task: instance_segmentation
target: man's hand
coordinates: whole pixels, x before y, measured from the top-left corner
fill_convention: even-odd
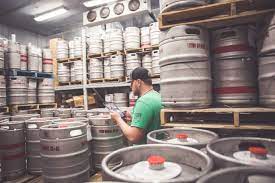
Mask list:
[[[128,121],[128,123],[132,121],[132,117],[130,112],[129,111],[125,111],[125,119],[127,123]]]
[[[110,115],[111,113],[111,118],[115,124],[116,123],[121,119],[121,118],[119,113],[115,112],[111,112]]]

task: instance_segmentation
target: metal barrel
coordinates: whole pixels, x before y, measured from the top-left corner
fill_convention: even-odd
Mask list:
[[[27,70],[28,56],[27,47],[26,45],[22,45],[21,43],[20,48],[20,58],[21,70]]]
[[[110,42],[111,44],[110,36],[111,30],[106,30],[104,35],[103,38],[104,44],[103,42],[104,53],[106,53],[110,52]]]
[[[141,182],[140,183],[156,181],[156,182],[175,183],[181,183],[196,182],[201,176],[208,174],[212,170],[213,164],[212,160],[204,153],[196,149],[189,147],[183,146],[179,146],[167,144],[152,144],[148,145],[141,145],[124,148],[113,152],[104,158],[102,164],[102,173],[103,181],[136,182],[134,183]],[[111,166],[114,161],[119,161],[122,163],[120,165],[114,168]],[[159,168],[157,170],[153,170],[153,167]],[[154,162],[161,166],[155,166]],[[152,164],[150,166],[150,159],[152,160]],[[165,166],[161,167],[162,166],[164,162]],[[189,157],[187,158],[181,158],[183,157]]]
[[[123,38],[123,33],[121,29],[112,29],[111,33],[110,34],[110,51],[120,51],[124,49]]]
[[[214,88],[215,102],[218,105],[241,106],[253,106],[257,104],[257,95],[256,62],[256,58],[247,56],[249,57],[245,57],[222,59],[215,59],[213,63]]]
[[[92,34],[88,39],[88,53],[89,55],[94,54],[101,54],[103,51],[103,43],[100,35],[98,34]]]
[[[177,26],[161,33],[160,51],[161,83],[160,82],[162,101],[163,105],[167,107],[197,108],[209,107],[212,101],[212,87],[211,85],[212,81],[210,71],[210,65],[208,58],[204,34],[204,30],[193,26]]]
[[[68,42],[69,52],[69,58],[74,58],[75,57],[74,54],[74,41],[72,40]]]
[[[39,110],[41,111],[40,112],[41,118],[52,117],[54,117],[55,111],[58,109],[54,108],[43,108]]]
[[[0,69],[4,69],[5,65],[5,49],[4,46],[5,48],[4,41],[4,40],[0,38]]]
[[[275,56],[268,56],[264,57],[259,57],[258,63],[259,73],[258,81],[259,85],[259,102],[261,106],[270,107],[275,107],[275,92],[274,94],[275,88]]]
[[[63,119],[67,118],[71,118],[71,109],[67,108],[58,108],[55,112],[55,117],[58,117]]]
[[[128,94],[126,93],[114,93],[113,96],[113,101],[116,106],[121,107],[128,107]]]
[[[150,26],[150,38],[151,46],[157,46],[159,45],[160,37],[160,32],[158,24],[158,22],[153,22],[155,23],[151,23]]]
[[[28,100],[28,104],[33,104],[37,103],[37,80],[35,79],[30,79],[29,77],[28,82],[28,96],[27,94]]]
[[[160,70],[159,57],[159,50],[153,50],[152,53],[152,75],[158,75],[160,74]]]
[[[194,7],[197,6],[204,5],[208,3],[208,0],[181,0],[183,1],[175,0],[161,0],[160,2],[161,12],[167,12],[169,11],[181,9]]]
[[[140,56],[136,53],[130,53],[126,55],[126,70],[127,76],[130,76],[131,73],[135,68],[140,67],[141,67],[141,60]]]
[[[58,118],[32,118],[25,121],[26,131],[26,144],[27,164],[27,169],[28,173],[36,175],[41,175],[42,171],[41,157],[40,154],[40,136],[39,138],[40,127],[44,126],[45,125],[49,125],[52,120],[56,119]]]
[[[6,81],[5,76],[0,75],[0,106],[6,106],[7,103],[6,98],[7,100],[6,87]]]
[[[142,47],[146,47],[150,46],[151,42],[150,37],[150,28],[148,27],[143,27],[140,29],[141,35],[141,47],[144,48]]]
[[[43,70],[43,56],[42,49],[40,48],[38,48],[38,72],[42,72]]]
[[[18,178],[24,175],[26,170],[25,149],[25,136],[24,131],[25,127],[24,122],[12,121],[10,122],[6,122],[0,123],[0,153],[2,156],[2,175],[4,180],[13,180]]]
[[[124,35],[125,49],[139,49],[140,47],[140,43],[141,45],[140,40],[141,40],[140,37],[140,29],[137,27],[127,27],[125,30]]]
[[[52,73],[53,71],[53,63],[51,51],[50,49],[43,49],[43,55],[42,68],[43,72],[48,73]]]
[[[270,53],[274,53],[275,51],[275,45],[274,41],[275,37],[275,13],[272,18],[267,29],[265,30],[264,31],[262,35],[263,35],[262,40],[260,40],[259,50],[259,54],[262,55],[268,54]]]
[[[73,75],[73,80],[71,79],[71,81],[74,81],[81,82],[83,79],[83,64],[82,60],[78,60],[74,62],[71,66],[71,76],[72,74],[71,78],[72,78]]]
[[[87,111],[87,116],[88,118],[93,116],[104,115],[109,115],[110,113],[108,109],[104,108],[93,108],[95,109],[91,109]]]
[[[233,183],[231,182],[238,183],[242,183],[244,179],[250,181],[248,182],[270,183],[274,182],[275,178],[275,170],[261,167],[262,168],[254,167],[235,167],[233,168],[228,168],[217,171],[215,171],[204,176],[197,181],[197,183],[221,183],[219,182],[228,183]]]
[[[69,65],[61,63],[58,63],[58,78],[59,82],[69,82],[70,80],[70,69]]]
[[[52,78],[44,78],[43,80],[39,81],[38,88],[38,102],[42,104],[49,103],[54,103],[55,101],[55,96],[54,85],[53,81],[54,82]]]
[[[124,77],[124,65],[123,56],[121,55],[114,55],[110,57],[111,61],[111,78],[117,78]]]
[[[40,53],[41,50],[38,48],[34,46],[30,45],[28,47],[28,70],[31,71],[39,71],[40,59],[39,57]]]
[[[110,58],[104,58],[104,78],[106,79],[110,79],[111,77],[111,63]]]
[[[45,183],[50,183],[57,182],[61,183],[76,182],[85,182],[89,180],[89,150],[88,148],[86,128],[87,124],[75,122],[76,123],[61,123],[48,125],[40,127],[40,134],[41,154],[40,152],[42,163],[42,176]]]
[[[149,54],[145,54],[142,58],[142,67],[144,67],[146,69],[152,74],[152,56]]]
[[[72,117],[75,118],[86,118],[87,116],[87,111],[83,109],[76,109],[72,111]]]
[[[75,37],[73,42],[74,44],[74,57],[82,57],[82,44],[81,37]]]
[[[7,92],[8,96],[8,100],[10,105],[23,104],[27,104],[27,78],[23,76],[16,76],[8,78],[7,77],[8,81],[8,88]]]
[[[20,121],[24,122],[29,119],[33,118],[37,118],[41,116],[38,114],[21,114],[23,115],[20,114],[18,115],[10,116],[12,122],[13,121],[18,121],[22,122]]]
[[[103,60],[95,58],[93,58],[89,60],[89,71],[90,79],[102,79],[103,77]]]
[[[7,60],[7,64],[8,68],[13,69],[21,69],[20,52],[20,44],[15,42],[9,41],[8,42]]]
[[[101,169],[101,162],[104,157],[110,153],[118,149],[123,148],[123,136],[121,131],[119,127],[113,123],[109,115],[100,115],[98,116],[91,116],[89,119],[89,123],[91,126],[91,133],[92,137],[91,146],[93,162],[96,169]],[[116,162],[112,165],[114,165],[118,162]]]
[[[57,53],[56,58],[61,60],[63,59],[67,59],[68,57],[68,42],[64,40],[61,40],[61,39],[57,41]]]

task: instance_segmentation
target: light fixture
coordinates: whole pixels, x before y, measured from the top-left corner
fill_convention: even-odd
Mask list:
[[[94,7],[100,6],[102,5],[106,5],[110,3],[112,3],[117,1],[119,0],[89,0],[91,1],[87,1],[83,3],[83,5],[89,8]]]
[[[54,9],[47,12],[41,14],[35,17],[34,18],[35,21],[39,22],[47,20],[55,17],[66,13],[67,12],[69,11],[63,7],[59,7],[59,8]]]

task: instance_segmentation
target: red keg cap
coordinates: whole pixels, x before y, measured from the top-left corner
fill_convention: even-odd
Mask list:
[[[188,135],[183,133],[181,134],[177,134],[176,137],[178,139],[187,139],[188,137]]]
[[[251,153],[261,155],[267,155],[268,152],[266,148],[260,147],[250,147],[249,150]]]
[[[147,160],[149,163],[151,165],[163,164],[165,162],[165,158],[161,156],[157,156],[154,155],[150,156]]]

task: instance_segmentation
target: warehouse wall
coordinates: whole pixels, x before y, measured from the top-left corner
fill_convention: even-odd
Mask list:
[[[44,36],[34,33],[20,29],[15,28],[0,24],[0,34],[1,38],[2,36],[6,38],[10,38],[11,33],[12,34],[16,34],[16,40],[21,43],[24,44],[32,43],[33,44],[39,47],[43,48],[48,46],[48,38],[45,36]]]

